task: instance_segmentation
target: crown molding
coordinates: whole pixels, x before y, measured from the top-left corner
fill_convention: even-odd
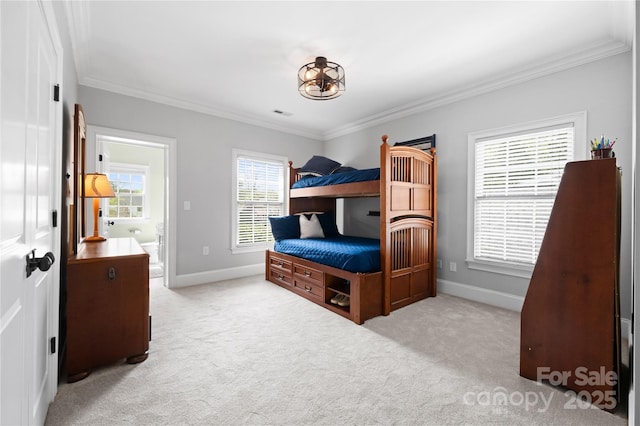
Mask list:
[[[323,134],[314,132],[304,129],[283,125],[249,115],[241,114],[227,110],[199,104],[132,88],[95,79],[84,77],[80,83],[81,85],[149,101],[218,117],[273,130],[315,140],[324,141],[325,139]]]
[[[500,77],[471,84],[459,89],[442,93],[438,95],[376,114],[324,134],[325,140],[329,140],[412,115],[483,94],[532,80],[612,56],[626,52],[631,49],[631,43],[613,40],[603,43],[597,43],[588,48],[574,54],[553,57],[535,67],[523,68],[503,74]]]

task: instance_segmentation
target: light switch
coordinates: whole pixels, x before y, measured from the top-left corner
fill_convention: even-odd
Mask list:
[[[184,201],[184,210],[186,211],[190,210],[191,207],[190,202],[191,201]]]

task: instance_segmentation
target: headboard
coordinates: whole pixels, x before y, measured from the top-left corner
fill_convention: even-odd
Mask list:
[[[423,150],[424,151],[428,151],[435,150],[436,146],[436,135],[434,134],[432,135],[407,141],[400,142],[396,142],[393,146],[407,146]]]

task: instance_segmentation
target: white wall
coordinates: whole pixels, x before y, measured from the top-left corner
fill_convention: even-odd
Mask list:
[[[234,121],[87,87],[81,85],[79,93],[88,124],[158,136],[177,139],[177,233],[174,237],[176,241],[176,275],[202,274],[195,281],[206,282],[213,279],[209,272],[262,264],[264,260],[264,251],[245,254],[232,254],[230,250],[231,236],[231,219],[232,149],[236,148],[284,156],[298,164],[302,164],[313,155],[323,151],[322,142]],[[87,164],[90,172],[94,164],[95,152],[92,146],[87,147]],[[206,257],[202,253],[202,246],[210,246],[210,254]],[[183,201],[190,201],[191,211],[183,210]]]
[[[614,150],[623,173],[621,264],[621,313],[624,318],[630,318],[631,294],[630,258],[631,203],[631,120],[632,54],[628,52],[619,55],[443,106],[327,141],[325,153],[330,158],[359,167],[374,167],[379,164],[378,149],[381,134],[389,134],[391,142],[412,139],[437,133],[438,177],[438,256],[446,266],[451,261],[457,262],[457,272],[449,272],[447,267],[438,271],[438,279],[484,289],[524,297],[528,286],[528,280],[509,276],[466,269],[467,193],[467,133],[538,120],[580,111],[587,111],[587,137],[595,137],[602,134],[619,139]],[[345,219],[345,231],[361,234],[369,221],[377,226],[376,220],[363,215],[371,208],[370,204],[353,209],[345,202],[345,212],[356,212],[354,217]]]

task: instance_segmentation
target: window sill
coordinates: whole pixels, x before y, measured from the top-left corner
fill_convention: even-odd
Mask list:
[[[148,223],[150,222],[150,218],[108,218],[109,221],[113,221],[115,225],[116,224],[125,224]]]
[[[273,244],[266,244],[262,245],[258,245],[245,247],[232,247],[231,250],[232,254],[240,254],[260,252],[264,252],[265,250],[273,248]]]
[[[522,265],[505,262],[488,261],[473,259],[467,259],[466,262],[469,269],[478,270],[499,274],[514,276],[526,279],[530,279],[533,271],[533,266]]]

